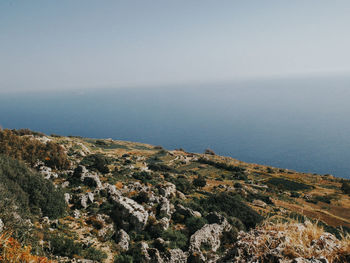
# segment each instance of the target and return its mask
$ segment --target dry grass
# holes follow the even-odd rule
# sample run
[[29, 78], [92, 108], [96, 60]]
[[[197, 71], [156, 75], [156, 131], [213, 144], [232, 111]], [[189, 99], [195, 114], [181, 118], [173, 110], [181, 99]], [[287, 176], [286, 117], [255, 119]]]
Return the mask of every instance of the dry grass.
[[9, 263], [47, 263], [52, 262], [45, 257], [41, 257], [35, 256], [30, 253], [32, 247], [28, 246], [22, 246], [18, 241], [11, 237], [11, 233], [2, 233], [0, 236], [0, 262]]
[[282, 259], [286, 260], [300, 257], [309, 259], [312, 258], [326, 258], [331, 263], [349, 262], [350, 256], [350, 236], [345, 236], [340, 240], [336, 239], [332, 234], [324, 232], [322, 228], [308, 221], [303, 224], [295, 222], [281, 223], [283, 222], [274, 223], [267, 223], [247, 233], [241, 232], [238, 238], [237, 246], [239, 255], [235, 258], [240, 262], [245, 262], [245, 258], [252, 258], [246, 262], [269, 262], [273, 259]]

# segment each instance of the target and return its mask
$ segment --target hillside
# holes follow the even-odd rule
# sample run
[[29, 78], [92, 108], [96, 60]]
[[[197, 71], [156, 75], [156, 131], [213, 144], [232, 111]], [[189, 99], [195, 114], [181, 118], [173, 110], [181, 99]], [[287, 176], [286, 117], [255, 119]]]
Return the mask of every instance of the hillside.
[[[149, 262], [350, 262], [350, 240], [346, 233], [350, 231], [350, 181], [328, 175], [319, 175], [242, 162], [228, 157], [219, 156], [209, 149], [203, 154], [185, 152], [183, 149], [167, 150], [159, 146], [107, 139], [95, 139], [76, 137], [49, 136], [27, 130], [12, 131], [3, 129], [0, 133], [0, 209], [0, 253], [4, 262], [45, 262], [51, 260], [55, 262]], [[16, 244], [17, 252], [12, 250], [13, 258], [20, 254], [14, 261], [8, 257], [11, 244]], [[22, 248], [26, 251], [26, 257], [19, 253]], [[10, 237], [15, 241], [8, 242]]]

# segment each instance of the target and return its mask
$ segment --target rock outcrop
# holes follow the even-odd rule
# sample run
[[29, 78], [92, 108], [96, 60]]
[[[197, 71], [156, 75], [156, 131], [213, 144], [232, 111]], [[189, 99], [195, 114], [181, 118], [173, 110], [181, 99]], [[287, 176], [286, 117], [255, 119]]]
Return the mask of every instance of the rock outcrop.
[[114, 238], [117, 244], [123, 251], [127, 251], [129, 248], [130, 237], [129, 237], [128, 233], [121, 229], [115, 234], [115, 238]]
[[204, 225], [201, 229], [197, 231], [191, 236], [190, 241], [189, 252], [192, 256], [196, 254], [196, 260], [199, 260], [201, 262], [208, 262], [208, 259], [204, 255], [202, 249], [201, 250], [202, 245], [209, 247], [212, 252], [216, 252], [220, 248], [221, 242], [221, 238], [224, 232], [230, 231], [232, 227], [230, 225], [225, 218], [217, 217], [222, 222], [212, 224], [208, 224]]
[[116, 223], [118, 227], [128, 230], [134, 229], [138, 231], [143, 230], [146, 225], [148, 218], [149, 214], [148, 213], [143, 206], [139, 204], [135, 201], [127, 197], [119, 195], [112, 195], [111, 200], [115, 205], [114, 211], [112, 212], [112, 216]]

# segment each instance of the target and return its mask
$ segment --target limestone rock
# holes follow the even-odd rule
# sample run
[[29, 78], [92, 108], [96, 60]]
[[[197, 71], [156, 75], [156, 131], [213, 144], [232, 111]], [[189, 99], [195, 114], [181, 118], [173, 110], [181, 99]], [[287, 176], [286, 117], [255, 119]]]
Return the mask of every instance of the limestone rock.
[[262, 208], [266, 208], [267, 204], [261, 200], [255, 199], [257, 200], [253, 200], [252, 204], [254, 205]]
[[171, 198], [176, 196], [176, 186], [173, 184], [169, 182], [167, 182], [163, 185], [160, 185], [159, 188], [159, 193], [166, 198]]
[[58, 174], [52, 171], [52, 168], [48, 167], [43, 165], [39, 167], [39, 173], [41, 173], [44, 177], [45, 179], [58, 178]]
[[167, 230], [169, 228], [170, 220], [169, 218], [165, 217], [162, 218], [158, 221], [160, 226], [161, 226], [163, 230]]
[[171, 263], [187, 263], [188, 253], [184, 252], [180, 249], [170, 249], [166, 254], [164, 257], [164, 262]]
[[221, 238], [224, 232], [230, 231], [231, 227], [227, 220], [223, 218], [221, 224], [216, 223], [212, 224], [208, 224], [204, 225], [201, 229], [197, 231], [191, 236], [190, 241], [189, 251], [193, 257], [195, 255], [196, 259], [194, 260], [198, 260], [201, 262], [206, 262], [213, 261], [207, 259], [203, 254], [201, 250], [201, 245], [205, 244], [211, 248], [211, 251], [216, 252], [219, 248], [221, 244]]
[[117, 244], [122, 250], [127, 251], [129, 248], [130, 237], [129, 237], [128, 233], [121, 229], [115, 235], [115, 240], [117, 243]]
[[71, 199], [71, 197], [69, 193], [65, 193], [64, 196], [64, 197], [66, 204], [70, 204], [69, 203]]
[[176, 195], [179, 199], [184, 200], [186, 199], [185, 193], [184, 195], [181, 191], [178, 191], [177, 189], [176, 194]]
[[93, 193], [89, 192], [85, 194], [80, 196], [80, 203], [81, 207], [85, 209], [86, 208], [88, 207], [88, 204], [93, 203], [94, 199], [94, 197]]
[[93, 187], [101, 188], [102, 186], [102, 184], [97, 173], [93, 172], [89, 172], [89, 171], [85, 166], [81, 165], [79, 165], [74, 171], [73, 176], [75, 177], [79, 177], [81, 182], [82, 182], [86, 185]]
[[157, 249], [153, 248], [149, 248], [148, 244], [145, 242], [141, 242], [141, 253], [143, 256], [144, 257], [142, 262], [153, 263], [164, 263], [164, 261], [160, 255], [159, 251]]
[[111, 196], [111, 201], [113, 201], [115, 205], [115, 209], [112, 214], [113, 214], [113, 218], [116, 222], [118, 226], [119, 225], [124, 229], [131, 229], [140, 230], [144, 229], [148, 219], [149, 214], [144, 208], [143, 206], [139, 204], [135, 201], [129, 198], [117, 195]]
[[167, 198], [163, 197], [161, 197], [159, 203], [160, 201], [160, 206], [159, 213], [161, 217], [163, 217], [165, 216], [170, 218], [173, 211], [171, 211], [171, 206], [170, 202]]
[[115, 231], [114, 225], [112, 220], [108, 215], [102, 214], [97, 214], [95, 220], [99, 222], [100, 226], [97, 233], [98, 236], [101, 240], [106, 241], [108, 240], [114, 235]]
[[192, 209], [185, 207], [181, 205], [177, 205], [176, 207], [176, 211], [181, 214], [187, 217], [201, 217], [201, 214], [197, 211], [193, 211]]

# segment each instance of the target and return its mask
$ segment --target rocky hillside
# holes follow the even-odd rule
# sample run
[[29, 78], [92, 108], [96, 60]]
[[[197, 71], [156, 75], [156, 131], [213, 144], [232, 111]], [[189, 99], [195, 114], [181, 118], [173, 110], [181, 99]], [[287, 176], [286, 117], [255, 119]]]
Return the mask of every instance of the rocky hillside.
[[290, 170], [246, 163], [227, 157], [217, 156], [212, 150], [206, 150], [204, 154], [190, 153], [182, 149], [168, 150], [158, 146], [107, 139], [92, 139], [77, 137], [48, 136], [26, 130], [13, 131], [3, 129], [0, 134], [0, 259], [4, 262], [170, 262], [325, 262], [350, 262], [350, 239], [347, 233], [350, 229], [350, 181], [331, 176], [303, 173]]

